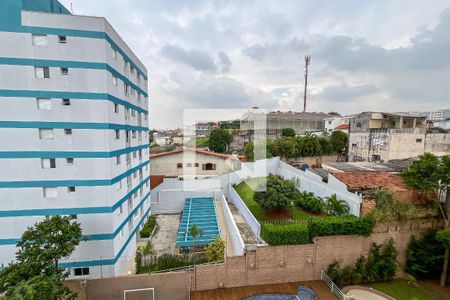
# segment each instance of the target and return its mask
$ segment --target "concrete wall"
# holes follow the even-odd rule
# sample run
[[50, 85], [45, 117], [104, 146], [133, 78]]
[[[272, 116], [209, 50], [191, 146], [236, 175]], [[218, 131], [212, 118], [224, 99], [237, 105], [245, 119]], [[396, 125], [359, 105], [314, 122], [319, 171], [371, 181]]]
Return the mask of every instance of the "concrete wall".
[[220, 204], [222, 208], [224, 215], [227, 228], [230, 236], [228, 237], [231, 241], [233, 250], [233, 256], [239, 256], [244, 255], [245, 245], [241, 235], [237, 226], [235, 220], [223, 194], [222, 194], [220, 198]]
[[425, 152], [429, 152], [433, 153], [437, 155], [449, 155], [450, 153], [450, 135], [448, 132], [447, 134], [441, 133], [431, 133], [433, 134], [428, 134], [426, 135], [425, 144]]

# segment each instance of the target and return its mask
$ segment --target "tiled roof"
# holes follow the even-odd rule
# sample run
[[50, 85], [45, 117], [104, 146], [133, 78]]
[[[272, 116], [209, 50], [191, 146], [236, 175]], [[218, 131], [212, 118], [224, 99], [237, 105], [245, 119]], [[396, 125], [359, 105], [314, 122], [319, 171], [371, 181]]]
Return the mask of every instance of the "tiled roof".
[[286, 112], [276, 111], [274, 112], [265, 113], [261, 112], [250, 112], [244, 115], [242, 119], [245, 120], [261, 120], [265, 118], [268, 120], [301, 120], [318, 121], [322, 121], [326, 118], [335, 117], [335, 116], [325, 113], [319, 112], [320, 113], [312, 112]]
[[349, 129], [349, 124], [342, 124], [338, 126], [334, 129]]
[[349, 190], [367, 190], [381, 188], [387, 188], [393, 191], [404, 191], [408, 190], [401, 176], [399, 175], [386, 172], [339, 172], [337, 173], [332, 173], [332, 175], [345, 184], [346, 184]]

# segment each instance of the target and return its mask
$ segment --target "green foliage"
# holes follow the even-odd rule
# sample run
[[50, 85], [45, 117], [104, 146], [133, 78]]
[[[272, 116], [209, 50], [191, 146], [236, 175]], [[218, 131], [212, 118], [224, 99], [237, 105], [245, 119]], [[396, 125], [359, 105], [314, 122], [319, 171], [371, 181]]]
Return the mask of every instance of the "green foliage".
[[437, 231], [434, 229], [430, 229], [425, 232], [420, 239], [416, 239], [413, 235], [406, 251], [406, 261], [405, 272], [419, 279], [434, 279], [438, 278], [442, 269], [444, 246], [437, 240], [436, 235]]
[[412, 275], [407, 273], [406, 273], [404, 277], [404, 278], [407, 282], [409, 286], [418, 287], [417, 279]]
[[221, 153], [225, 152], [227, 147], [230, 143], [232, 141], [232, 137], [228, 131], [224, 129], [218, 128], [211, 130], [211, 132], [209, 138], [208, 145], [209, 149], [215, 152]]
[[333, 151], [340, 155], [342, 155], [346, 153], [347, 145], [348, 141], [348, 137], [346, 133], [341, 131], [333, 131], [330, 137], [330, 141]]
[[296, 135], [295, 130], [292, 128], [285, 128], [283, 129], [282, 130], [282, 134], [280, 134], [284, 137], [295, 137]]
[[273, 156], [280, 156], [281, 158], [286, 160], [297, 156], [296, 149], [296, 139], [292, 137], [280, 137], [282, 138], [276, 140], [273, 142], [272, 151]]
[[246, 144], [244, 148], [244, 154], [248, 161], [254, 161], [255, 157], [255, 155], [257, 159], [266, 158], [272, 158], [272, 150], [273, 144], [272, 140], [257, 140], [256, 143], [256, 147], [255, 149], [255, 144], [252, 140]]
[[384, 281], [392, 281], [395, 275], [397, 269], [396, 258], [398, 253], [395, 248], [393, 240], [391, 238], [385, 246], [373, 243], [372, 246], [371, 251], [367, 259], [362, 256], [357, 260], [354, 266], [348, 266], [342, 269], [337, 261], [335, 261], [329, 265], [326, 272], [336, 285], [341, 287], [351, 285]]
[[409, 219], [415, 218], [418, 214], [418, 209], [410, 202], [401, 203], [392, 191], [388, 189], [378, 189], [375, 193], [375, 200], [377, 204], [376, 208], [370, 213], [370, 215], [376, 223], [380, 223], [398, 221], [403, 221]]
[[285, 180], [278, 176], [268, 176], [266, 184], [266, 191], [259, 191], [255, 192], [254, 196], [254, 200], [258, 203], [263, 210], [278, 209], [285, 209], [291, 206], [291, 202], [295, 201], [299, 196], [299, 192], [293, 182], [289, 180]]
[[141, 238], [148, 238], [157, 224], [155, 215], [151, 215], [141, 230], [140, 233]]
[[198, 228], [196, 224], [191, 224], [188, 232], [191, 237], [192, 235], [192, 237], [195, 242], [195, 239], [199, 236], [203, 236], [203, 229], [199, 228]]
[[320, 156], [322, 153], [321, 145], [317, 136], [311, 135], [306, 135], [304, 136], [295, 138], [295, 157], [303, 157], [316, 156]]
[[[174, 254], [167, 254], [167, 253], [157, 257], [154, 255], [150, 256], [147, 260], [141, 260], [139, 264], [136, 265], [136, 273], [139, 274], [148, 273], [173, 269], [181, 268], [193, 265], [195, 259], [195, 263], [208, 263], [208, 258], [204, 255], [194, 255], [190, 258]], [[135, 254], [138, 255], [139, 251]]]
[[206, 250], [206, 254], [208, 258], [208, 260], [214, 262], [223, 261], [224, 259], [225, 243], [219, 236], [214, 239], [214, 241], [207, 245]]
[[373, 225], [373, 221], [369, 218], [365, 217], [361, 218], [351, 215], [346, 215], [348, 216], [330, 217], [318, 219], [311, 219], [308, 224], [308, 227], [310, 234], [311, 239], [318, 236], [348, 235], [353, 235], [368, 236], [372, 233]]
[[443, 246], [447, 248], [450, 247], [450, 229], [443, 229], [445, 230], [441, 230], [436, 233], [436, 239], [440, 242], [441, 242]]
[[338, 216], [347, 215], [349, 211], [349, 207], [347, 203], [343, 200], [341, 200], [337, 199], [336, 193], [331, 196], [326, 198], [325, 207], [326, 210], [328, 215], [333, 216]]
[[17, 243], [16, 261], [0, 271], [0, 292], [5, 294], [6, 298], [11, 299], [75, 299], [77, 295], [62, 284], [69, 274], [62, 269], [58, 268], [58, 261], [63, 258], [68, 257], [75, 249], [81, 240], [82, 235], [82, 231], [79, 223], [71, 221], [70, 217], [55, 216], [47, 217], [42, 221], [29, 228], [23, 233], [21, 238]]
[[318, 137], [318, 141], [320, 145], [320, 155], [329, 155], [333, 153], [333, 148], [331, 144], [330, 139], [326, 137]]
[[207, 138], [197, 138], [195, 142], [195, 146], [198, 148], [205, 148], [209, 146], [209, 139]]
[[405, 182], [408, 186], [424, 191], [429, 191], [437, 189], [439, 186], [439, 174], [437, 171], [439, 168], [440, 162], [438, 157], [433, 154], [429, 153], [425, 153], [419, 156], [419, 160], [414, 162], [411, 166], [402, 173]]
[[308, 211], [313, 213], [318, 214], [324, 211], [324, 203], [320, 197], [315, 197], [313, 193], [304, 191], [306, 192], [304, 192], [300, 193], [298, 198], [296, 199], [295, 204], [298, 206], [303, 208]]
[[240, 129], [240, 120], [231, 120], [229, 121], [222, 121], [219, 123], [219, 127], [222, 129]]
[[301, 244], [306, 244], [310, 242], [309, 233], [308, 229], [306, 224], [296, 223], [284, 225], [276, 225], [267, 223], [262, 225], [261, 231], [261, 235], [264, 241], [266, 241], [269, 245], [273, 246], [278, 245]]

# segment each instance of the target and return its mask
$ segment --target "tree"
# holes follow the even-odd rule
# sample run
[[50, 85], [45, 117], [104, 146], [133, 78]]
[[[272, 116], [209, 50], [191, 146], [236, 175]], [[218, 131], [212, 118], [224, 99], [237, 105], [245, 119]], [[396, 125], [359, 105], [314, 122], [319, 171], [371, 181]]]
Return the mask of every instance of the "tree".
[[20, 299], [75, 299], [77, 295], [62, 284], [69, 274], [62, 269], [58, 267], [59, 260], [69, 256], [80, 242], [82, 235], [82, 231], [79, 223], [71, 221], [70, 217], [55, 216], [47, 217], [41, 222], [35, 224], [27, 229], [17, 243], [16, 261], [0, 271], [0, 292], [5, 293], [7, 298]]
[[295, 130], [292, 128], [286, 128], [282, 129], [282, 136], [285, 137], [295, 137], [296, 135]]
[[206, 254], [208, 258], [208, 260], [214, 262], [223, 261], [224, 259], [225, 244], [223, 240], [218, 236], [217, 236], [212, 243], [208, 244], [206, 248]]
[[349, 207], [347, 203], [343, 200], [338, 200], [336, 194], [331, 195], [333, 196], [327, 197], [326, 198], [326, 202], [325, 207], [327, 211], [328, 215], [335, 216], [339, 216], [348, 214], [349, 211]]
[[329, 138], [325, 137], [318, 137], [318, 141], [320, 145], [320, 155], [330, 155], [333, 151], [333, 149]]
[[246, 144], [244, 148], [244, 154], [247, 160], [250, 161], [254, 161], [256, 155], [257, 158], [263, 158], [264, 156], [263, 150], [264, 151], [265, 149], [265, 158], [272, 158], [272, 148], [273, 144], [272, 140], [268, 139], [269, 140], [257, 140], [256, 143], [256, 147], [255, 149], [255, 144], [252, 140]]
[[[417, 189], [428, 196], [432, 193], [432, 198], [438, 207], [445, 224], [444, 229], [450, 229], [450, 204], [448, 200], [447, 189], [450, 184], [450, 156], [446, 155], [439, 159], [438, 157], [430, 153], [425, 153], [419, 157], [419, 160], [410, 165], [402, 174], [402, 175], [407, 186]], [[443, 245], [445, 246], [444, 259], [440, 283], [441, 286], [445, 286], [448, 266], [450, 246]]]
[[254, 196], [254, 200], [260, 205], [262, 209], [266, 210], [275, 209], [285, 209], [291, 207], [291, 202], [295, 203], [299, 196], [299, 192], [296, 187], [293, 181], [283, 179], [278, 176], [269, 176], [267, 179], [266, 187], [265, 191], [259, 191], [255, 192]]
[[193, 236], [192, 237], [192, 250], [194, 259], [193, 262], [195, 266], [195, 248], [196, 238], [199, 236], [203, 236], [203, 229], [199, 228], [198, 228], [196, 224], [191, 224], [189, 228], [189, 235]]
[[208, 145], [209, 149], [215, 152], [223, 153], [226, 151], [227, 147], [231, 142], [232, 141], [232, 137], [227, 130], [219, 128], [216, 128], [211, 131], [209, 138]]
[[347, 150], [348, 137], [346, 133], [341, 131], [333, 131], [330, 137], [330, 141], [332, 148], [332, 150], [338, 154], [338, 156], [342, 156], [346, 154]]
[[281, 137], [281, 138], [274, 141], [273, 144], [273, 155], [276, 156], [280, 156], [282, 159], [287, 160], [291, 158], [295, 157], [296, 151], [296, 145], [295, 138], [289, 137]]
[[318, 137], [313, 135], [308, 134], [304, 136], [296, 138], [296, 157], [304, 157], [317, 156], [321, 155], [321, 148], [320, 143]]

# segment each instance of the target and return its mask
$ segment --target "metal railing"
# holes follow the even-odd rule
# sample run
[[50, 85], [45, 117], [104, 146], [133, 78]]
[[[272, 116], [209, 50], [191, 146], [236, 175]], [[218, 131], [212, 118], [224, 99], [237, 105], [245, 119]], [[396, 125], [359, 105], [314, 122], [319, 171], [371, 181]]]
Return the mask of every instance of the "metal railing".
[[337, 285], [335, 285], [331, 278], [323, 271], [321, 271], [321, 280], [330, 288], [332, 293], [340, 300], [355, 300], [357, 299], [353, 296], [346, 296], [340, 289]]

